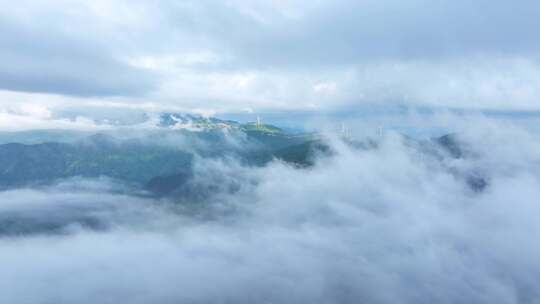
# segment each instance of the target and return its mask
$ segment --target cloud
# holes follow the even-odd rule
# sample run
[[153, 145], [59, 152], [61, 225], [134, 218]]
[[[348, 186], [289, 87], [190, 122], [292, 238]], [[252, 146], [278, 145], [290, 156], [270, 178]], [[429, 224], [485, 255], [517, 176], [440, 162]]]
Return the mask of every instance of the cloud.
[[[505, 2], [477, 1], [473, 3], [465, 1], [441, 1], [434, 3], [420, 0], [404, 1], [317, 1], [307, 5], [306, 13], [297, 18], [286, 16], [281, 9], [268, 9], [264, 12], [258, 4], [251, 5], [227, 6], [219, 15], [223, 18], [213, 20], [226, 21], [226, 25], [235, 30], [224, 32], [223, 41], [233, 40], [232, 47], [240, 54], [239, 59], [255, 64], [284, 67], [349, 65], [376, 61], [427, 60], [440, 60], [446, 57], [459, 57], [481, 54], [495, 54], [528, 55], [535, 54], [540, 46], [534, 38], [534, 28], [540, 25], [537, 17], [540, 7], [535, 1], [526, 1], [517, 5]], [[242, 12], [251, 8], [267, 18], [257, 18]], [[306, 3], [292, 1], [287, 7], [300, 7]], [[215, 29], [201, 22], [200, 27], [213, 34], [208, 28]], [[211, 7], [208, 2], [202, 2], [201, 7]], [[252, 26], [243, 28], [246, 23]]]
[[[115, 221], [103, 231], [90, 227], [68, 230], [63, 234], [31, 234], [0, 238], [1, 285], [10, 287], [0, 294], [1, 302], [18, 303], [55, 302], [64, 303], [126, 302], [135, 303], [206, 303], [211, 302], [234, 303], [272, 302], [287, 303], [417, 303], [422, 302], [529, 303], [540, 297], [536, 287], [540, 273], [540, 250], [534, 234], [540, 227], [537, 217], [540, 192], [540, 149], [537, 136], [512, 125], [476, 119], [453, 121], [461, 130], [459, 139], [469, 152], [467, 158], [438, 160], [429, 157], [390, 132], [375, 150], [355, 150], [337, 140], [329, 141], [336, 154], [318, 160], [314, 168], [299, 170], [278, 161], [265, 168], [252, 168], [225, 161], [200, 163], [196, 173], [201, 183], [237, 184], [237, 191], [230, 193], [226, 187], [216, 187], [214, 202], [204, 206], [214, 217], [185, 216], [186, 207], [128, 196], [106, 181], [89, 183], [77, 181], [47, 189], [0, 192], [0, 200], [9, 202], [0, 211], [21, 214], [22, 210], [39, 205], [46, 211], [35, 216], [46, 220], [50, 214], [65, 215], [69, 207], [85, 206], [93, 210], [113, 210], [122, 221]], [[490, 182], [484, 192], [474, 192], [448, 167], [460, 170], [479, 170]], [[98, 219], [110, 219], [108, 211], [94, 213]]]
[[0, 131], [5, 132], [10, 132], [45, 129], [83, 130], [104, 130], [111, 129], [112, 125], [103, 124], [99, 124], [91, 118], [89, 118], [79, 115], [71, 118], [61, 117], [54, 117], [52, 112], [49, 108], [37, 103], [24, 103], [20, 105], [6, 106], [4, 109], [0, 108]]
[[16, 91], [50, 93], [78, 96], [139, 96], [147, 93], [155, 87], [157, 81], [151, 71], [131, 66], [117, 54], [118, 49], [115, 45], [121, 41], [112, 38], [115, 34], [110, 29], [102, 34], [82, 24], [95, 22], [95, 15], [84, 9], [83, 5], [60, 3], [49, 5], [40, 2], [22, 1], [15, 11], [5, 12], [0, 23], [0, 34], [3, 38], [0, 54], [0, 89]]
[[0, 232], [2, 236], [14, 237], [28, 235], [66, 234], [84, 231], [84, 229], [105, 230], [118, 225], [130, 225], [130, 221], [137, 221], [136, 225], [140, 227], [142, 219], [157, 211], [144, 199], [126, 195], [126, 193], [134, 193], [129, 188], [112, 180], [103, 177], [95, 180], [87, 180], [79, 178], [75, 178], [55, 184], [54, 188], [38, 189], [22, 189], [10, 190], [2, 192], [4, 202], [0, 207]]
[[[540, 46], [535, 37], [540, 7], [535, 1], [529, 0], [517, 4], [501, 1], [441, 1], [433, 3], [420, 0], [402, 1], [257, 1], [160, 1], [150, 4], [140, 1], [91, 1], [54, 1], [25, 0], [3, 14], [0, 32], [5, 38], [0, 53], [0, 88], [14, 91], [48, 93], [52, 99], [63, 100], [59, 95], [77, 96], [71, 101], [57, 101], [65, 106], [86, 105], [95, 97], [106, 103], [120, 102], [130, 106], [152, 104], [163, 107], [212, 112], [233, 112], [248, 108], [258, 111], [316, 109], [324, 111], [345, 106], [351, 108], [364, 104], [401, 102], [406, 104], [439, 107], [506, 109], [538, 109], [538, 51]], [[313, 88], [322, 83], [335, 83], [336, 90], [322, 94]]]

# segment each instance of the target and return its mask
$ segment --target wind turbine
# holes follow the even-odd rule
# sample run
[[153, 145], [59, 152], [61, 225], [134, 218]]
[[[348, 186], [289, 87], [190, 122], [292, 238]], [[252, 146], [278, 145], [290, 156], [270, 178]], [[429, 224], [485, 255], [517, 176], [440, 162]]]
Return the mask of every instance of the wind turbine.
[[382, 138], [384, 135], [384, 130], [382, 126], [379, 126], [377, 129], [377, 134], [379, 138]]
[[349, 139], [350, 137], [350, 132], [346, 125], [344, 124], [346, 123], [342, 123], [342, 126], [341, 131], [342, 135], [345, 139]]

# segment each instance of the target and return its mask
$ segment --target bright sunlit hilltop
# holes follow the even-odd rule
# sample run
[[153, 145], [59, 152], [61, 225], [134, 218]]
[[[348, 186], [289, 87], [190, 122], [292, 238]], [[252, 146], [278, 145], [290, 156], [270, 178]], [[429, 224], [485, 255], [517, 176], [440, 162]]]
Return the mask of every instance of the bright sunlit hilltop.
[[176, 129], [184, 129], [206, 131], [214, 129], [223, 129], [258, 132], [265, 133], [283, 133], [283, 130], [275, 126], [261, 123], [259, 116], [257, 122], [251, 122], [243, 124], [232, 120], [224, 120], [212, 117], [204, 117], [200, 115], [165, 113], [160, 115], [160, 120], [159, 127], [166, 127]]

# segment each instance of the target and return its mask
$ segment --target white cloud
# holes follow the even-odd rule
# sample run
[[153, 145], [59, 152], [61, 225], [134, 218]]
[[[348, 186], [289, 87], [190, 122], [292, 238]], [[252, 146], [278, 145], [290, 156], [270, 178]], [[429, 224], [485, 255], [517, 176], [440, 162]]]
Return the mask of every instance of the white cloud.
[[314, 91], [320, 93], [332, 93], [336, 91], [337, 89], [337, 84], [334, 82], [319, 82], [314, 85], [313, 88]]
[[31, 115], [25, 115], [9, 113], [0, 111], [0, 131], [21, 131], [25, 130], [48, 129], [90, 130], [106, 130], [111, 128], [111, 126], [103, 125], [99, 125], [93, 120], [80, 116], [76, 117], [73, 119], [50, 119], [47, 117], [43, 117]]
[[[11, 286], [0, 294], [0, 301], [17, 304], [44, 301], [92, 303], [105, 301], [139, 303], [213, 302], [234, 303], [272, 302], [287, 303], [356, 303], [363, 300], [372, 303], [414, 303], [435, 301], [489, 303], [527, 302], [540, 296], [536, 285], [540, 276], [540, 250], [533, 232], [540, 228], [537, 218], [540, 193], [540, 148], [538, 138], [518, 128], [489, 122], [459, 121], [453, 123], [463, 128], [462, 138], [471, 150], [473, 158], [438, 162], [422, 155], [390, 133], [376, 150], [356, 151], [336, 141], [332, 145], [337, 154], [320, 160], [315, 168], [301, 170], [279, 163], [258, 170], [226, 162], [207, 162], [199, 164], [199, 183], [219, 182], [214, 189], [226, 189], [229, 182], [240, 186], [233, 196], [219, 190], [206, 211], [214, 216], [204, 220], [190, 219], [174, 212], [163, 203], [111, 193], [108, 186], [78, 181], [44, 190], [20, 190], [0, 193], [0, 198], [14, 202], [0, 211], [15, 216], [56, 220], [67, 225], [63, 234], [30, 234], [23, 237], [0, 238], [1, 285]], [[480, 170], [490, 180], [485, 192], [473, 193], [460, 177], [447, 170], [447, 166]], [[75, 227], [82, 209], [108, 225], [104, 231]], [[37, 204], [43, 205], [38, 214], [27, 213]]]

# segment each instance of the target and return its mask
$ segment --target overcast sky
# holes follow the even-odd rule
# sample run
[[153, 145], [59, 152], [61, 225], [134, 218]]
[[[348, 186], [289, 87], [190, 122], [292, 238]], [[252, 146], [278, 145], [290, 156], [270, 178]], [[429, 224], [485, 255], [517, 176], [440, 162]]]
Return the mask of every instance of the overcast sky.
[[509, 1], [499, 0], [368, 0], [356, 1], [334, 0], [286, 1], [234, 0], [136, 1], [19, 0], [15, 6], [12, 1], [0, 0], [0, 110], [47, 116], [52, 109], [71, 107], [140, 108], [155, 111], [169, 109], [205, 112], [279, 111], [294, 110], [325, 111], [353, 109], [367, 105], [397, 105], [451, 108], [509, 110], [540, 110], [540, 37], [540, 2], [536, 0]]

